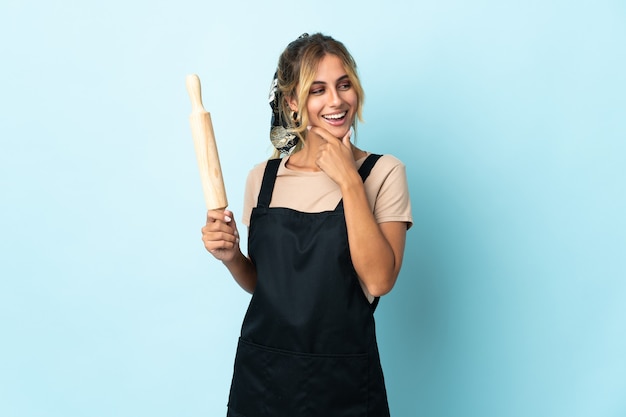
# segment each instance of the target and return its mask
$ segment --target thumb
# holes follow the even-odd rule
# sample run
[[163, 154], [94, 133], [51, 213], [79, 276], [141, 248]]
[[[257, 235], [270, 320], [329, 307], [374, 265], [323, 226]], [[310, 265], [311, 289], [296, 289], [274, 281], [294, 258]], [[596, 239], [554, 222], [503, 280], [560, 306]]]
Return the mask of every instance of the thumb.
[[352, 134], [353, 131], [351, 127], [342, 139], [343, 146], [350, 147], [350, 141]]

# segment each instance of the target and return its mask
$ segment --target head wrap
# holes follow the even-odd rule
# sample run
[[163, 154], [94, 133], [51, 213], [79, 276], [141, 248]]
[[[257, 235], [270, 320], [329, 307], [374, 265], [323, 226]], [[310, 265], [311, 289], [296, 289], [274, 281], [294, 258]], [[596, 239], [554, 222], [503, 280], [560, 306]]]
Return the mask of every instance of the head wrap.
[[[278, 70], [274, 75], [269, 94], [269, 103], [272, 109], [272, 114], [270, 134], [270, 139], [274, 147], [283, 154], [291, 154], [299, 141], [299, 136], [292, 132], [293, 126], [289, 126], [289, 122], [286, 118], [281, 109], [281, 103], [284, 99], [281, 92], [278, 87]], [[309, 33], [304, 33], [287, 46], [287, 50], [300, 40], [309, 36]], [[294, 119], [297, 119], [297, 113], [294, 113]], [[297, 120], [294, 120], [295, 125], [298, 126]]]
[[277, 72], [276, 72], [270, 89], [269, 98], [269, 104], [272, 109], [272, 113], [270, 135], [270, 139], [274, 147], [280, 152], [284, 154], [291, 154], [299, 140], [299, 137], [295, 134], [289, 131], [290, 128], [288, 123], [282, 115], [280, 100], [283, 98], [281, 93], [278, 88], [278, 83]]

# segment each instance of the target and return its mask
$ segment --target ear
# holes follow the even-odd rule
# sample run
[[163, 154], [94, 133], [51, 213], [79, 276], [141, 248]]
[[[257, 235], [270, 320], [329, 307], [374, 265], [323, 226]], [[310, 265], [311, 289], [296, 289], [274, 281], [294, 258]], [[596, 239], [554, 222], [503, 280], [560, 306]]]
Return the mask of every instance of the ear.
[[288, 104], [290, 109], [295, 112], [296, 111], [298, 110], [298, 106], [296, 98], [292, 97], [287, 97], [289, 98], [285, 98]]

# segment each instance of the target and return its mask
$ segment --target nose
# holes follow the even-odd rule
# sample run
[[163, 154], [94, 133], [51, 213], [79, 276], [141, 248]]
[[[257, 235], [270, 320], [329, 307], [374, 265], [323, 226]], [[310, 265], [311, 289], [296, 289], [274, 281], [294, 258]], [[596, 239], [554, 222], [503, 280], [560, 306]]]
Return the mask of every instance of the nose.
[[331, 106], [336, 106], [340, 105], [342, 100], [340, 95], [336, 88], [331, 88], [330, 91], [329, 97], [329, 101]]

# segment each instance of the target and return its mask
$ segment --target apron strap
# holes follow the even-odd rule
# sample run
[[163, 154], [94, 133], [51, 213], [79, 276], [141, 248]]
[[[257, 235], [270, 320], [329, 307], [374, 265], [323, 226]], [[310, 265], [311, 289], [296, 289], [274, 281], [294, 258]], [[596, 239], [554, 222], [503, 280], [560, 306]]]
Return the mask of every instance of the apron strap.
[[[366, 158], [359, 169], [358, 172], [360, 175], [363, 182], [367, 179], [372, 169], [378, 160], [382, 155], [376, 154], [369, 154]], [[335, 209], [336, 210], [343, 210], [343, 197], [339, 202]]]
[[277, 158], [268, 160], [264, 173], [260, 190], [257, 203], [257, 207], [261, 207], [268, 208], [270, 203], [277, 174], [277, 172], [281, 162], [281, 158]]
[[366, 180], [375, 164], [382, 155], [376, 154], [369, 154], [359, 169], [359, 173], [361, 177], [363, 182]]

